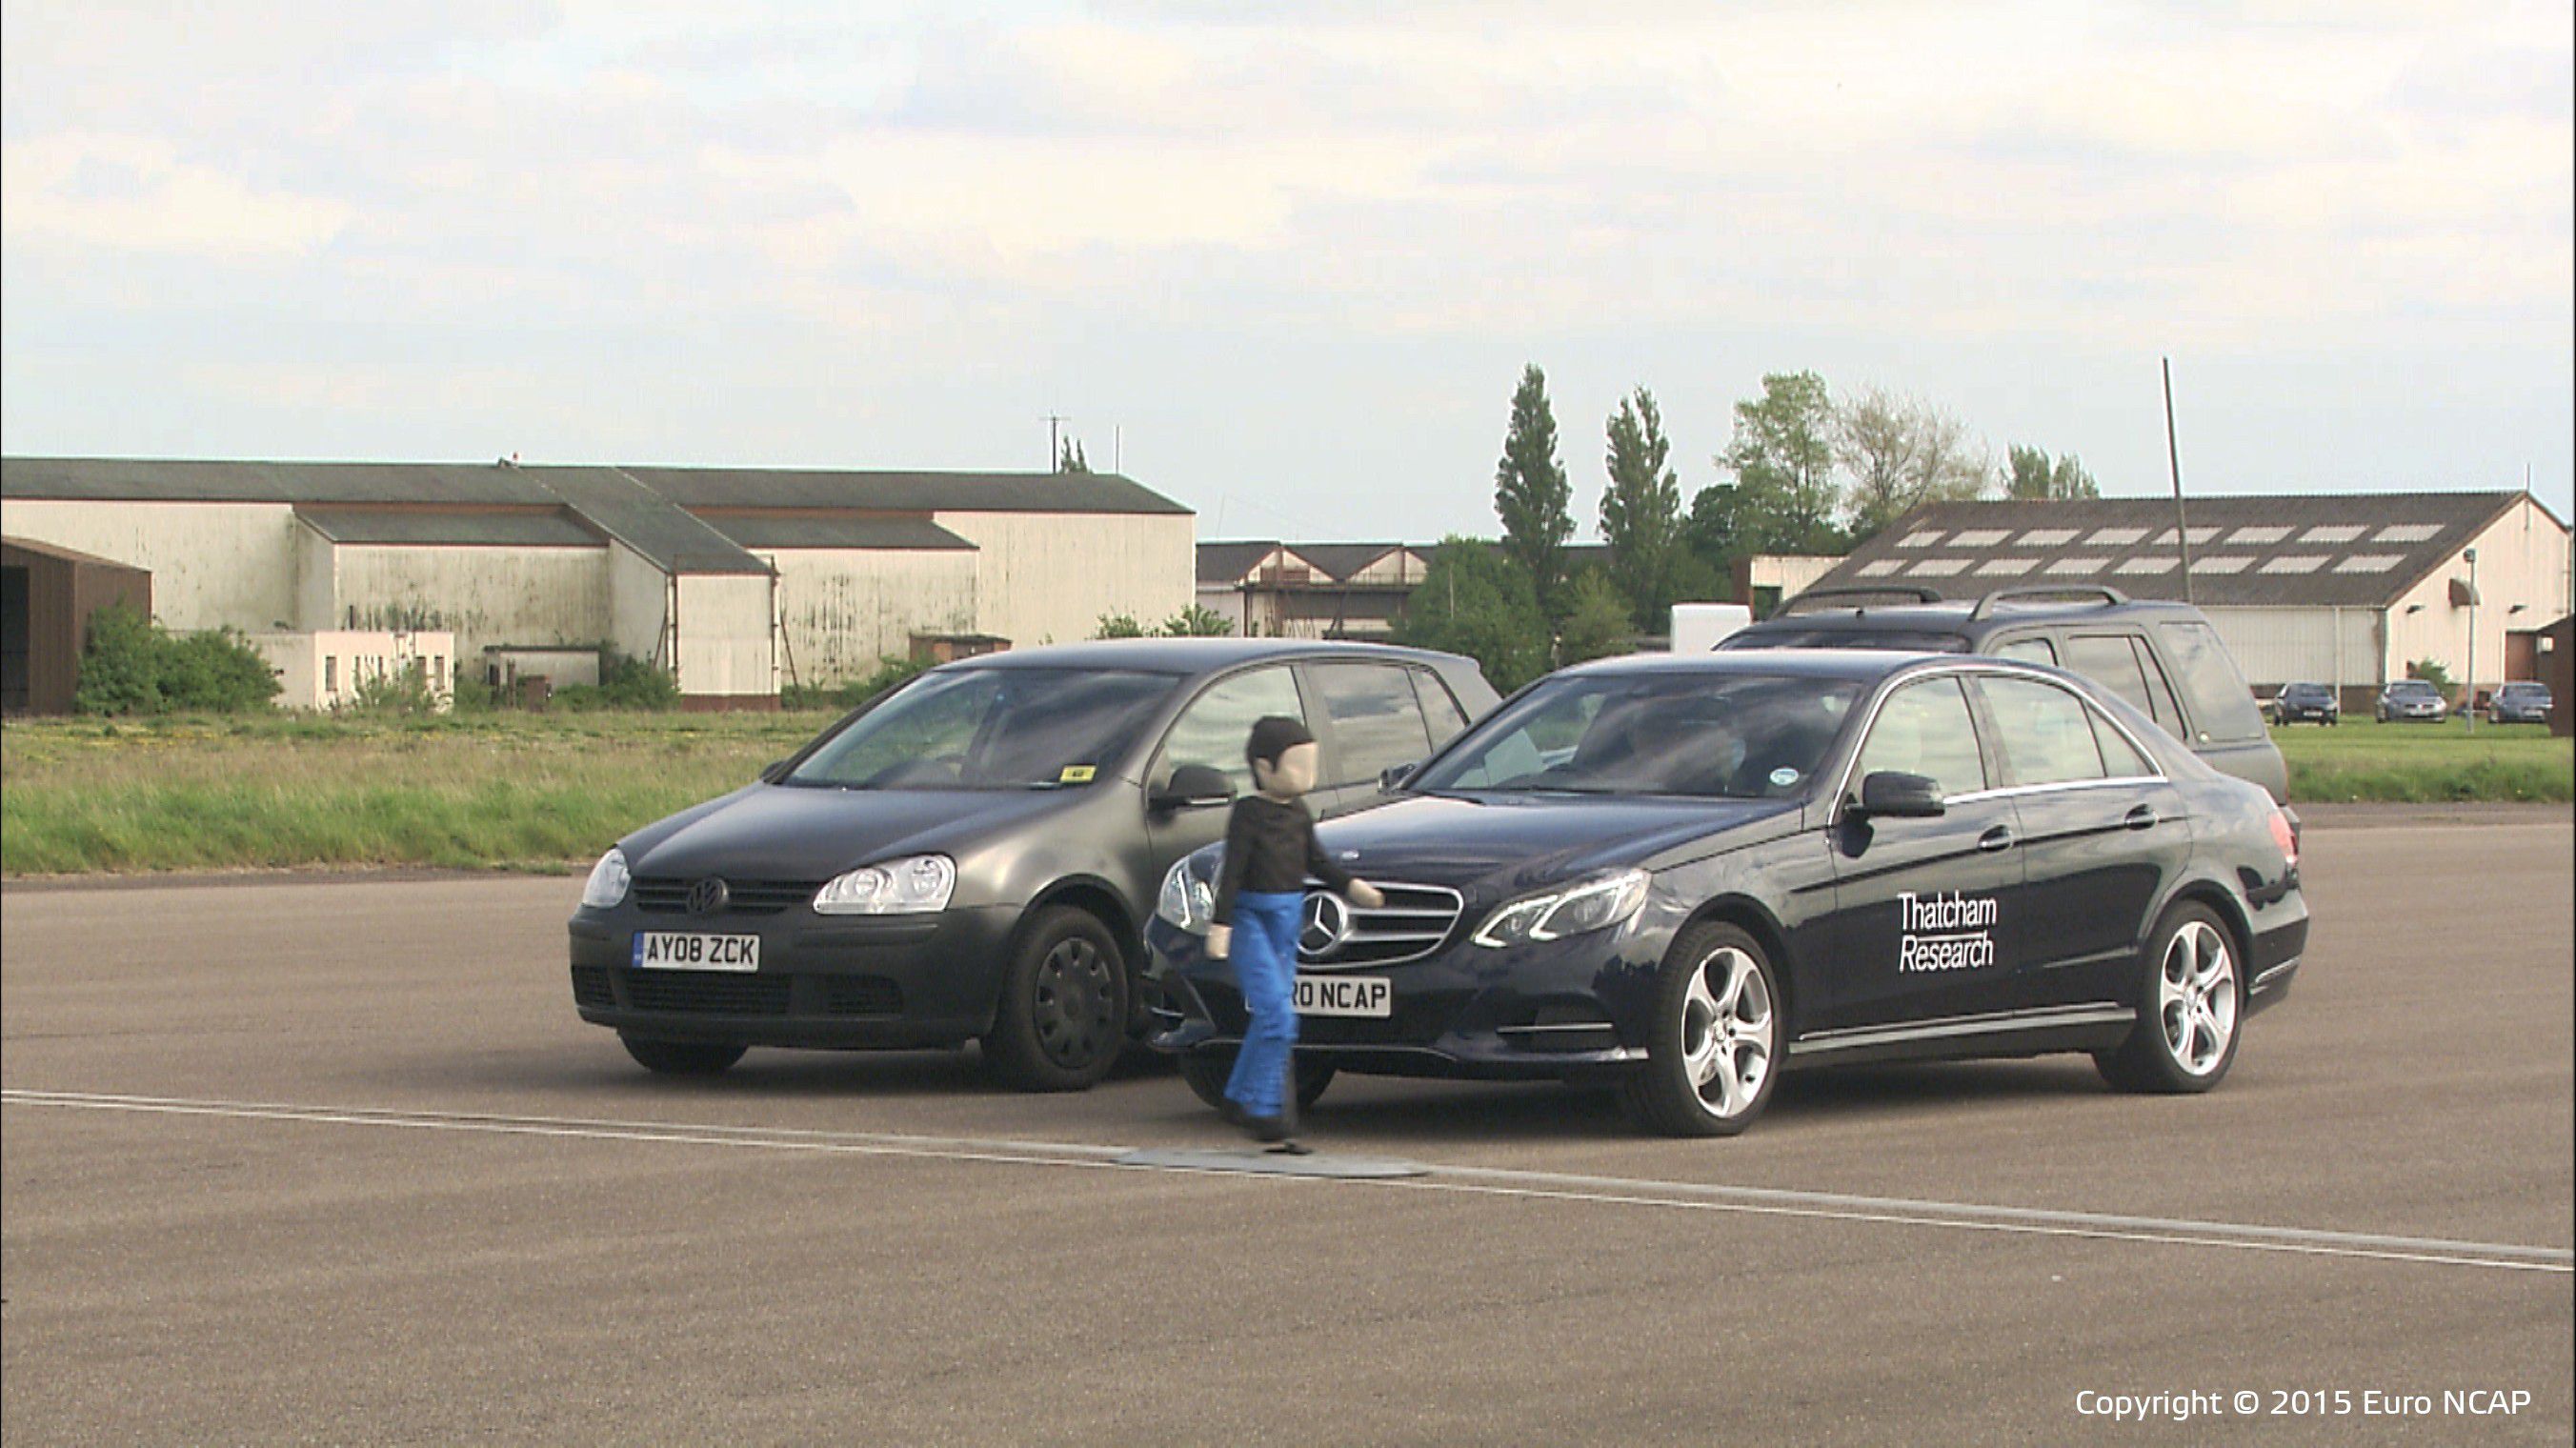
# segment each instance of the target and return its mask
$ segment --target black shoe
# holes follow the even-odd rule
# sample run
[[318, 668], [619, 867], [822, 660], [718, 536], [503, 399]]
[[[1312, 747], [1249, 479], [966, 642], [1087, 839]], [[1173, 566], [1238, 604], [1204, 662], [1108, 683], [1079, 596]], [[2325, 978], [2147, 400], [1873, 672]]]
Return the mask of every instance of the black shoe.
[[1304, 1156], [1313, 1154], [1312, 1148], [1292, 1138], [1267, 1148], [1267, 1154], [1274, 1154], [1290, 1156]]

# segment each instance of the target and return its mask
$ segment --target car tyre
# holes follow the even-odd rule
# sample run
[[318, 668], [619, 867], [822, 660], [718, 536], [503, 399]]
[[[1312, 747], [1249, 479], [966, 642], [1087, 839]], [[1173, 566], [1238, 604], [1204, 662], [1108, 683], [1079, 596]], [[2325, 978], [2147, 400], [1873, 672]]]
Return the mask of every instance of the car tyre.
[[1710, 922], [1692, 926], [1677, 937], [1657, 978], [1646, 1064], [1621, 1082], [1622, 1105], [1636, 1123], [1657, 1134], [1694, 1137], [1732, 1136], [1745, 1130], [1764, 1111], [1777, 1080], [1786, 1036], [1777, 971], [1758, 939], [1734, 925]]
[[[1179, 1058], [1180, 1073], [1192, 1091], [1206, 1106], [1222, 1111], [1226, 1104], [1225, 1090], [1235, 1064], [1235, 1052], [1222, 1048], [1188, 1052]], [[1338, 1072], [1333, 1064], [1295, 1056], [1294, 1067], [1296, 1103], [1300, 1111], [1309, 1110], [1320, 1100]]]
[[725, 1071], [741, 1059], [749, 1047], [739, 1044], [668, 1041], [620, 1033], [619, 1039], [628, 1053], [637, 1063], [658, 1074], [685, 1075], [713, 1075]]
[[2136, 1026], [2120, 1049], [2095, 1056], [2098, 1069], [2113, 1086], [2125, 1091], [2161, 1094], [2189, 1094], [2209, 1091], [2226, 1075], [2241, 1040], [2244, 1015], [2244, 972], [2235, 937], [2223, 920], [2207, 906], [2186, 900], [2166, 911], [2141, 962]]
[[1124, 954], [1110, 930], [1090, 911], [1059, 905], [1034, 912], [1023, 927], [1003, 981], [993, 1029], [983, 1040], [985, 1055], [1006, 1083], [1034, 1092], [1085, 1090], [1102, 1080], [1118, 1062], [1127, 1041], [1129, 977]]

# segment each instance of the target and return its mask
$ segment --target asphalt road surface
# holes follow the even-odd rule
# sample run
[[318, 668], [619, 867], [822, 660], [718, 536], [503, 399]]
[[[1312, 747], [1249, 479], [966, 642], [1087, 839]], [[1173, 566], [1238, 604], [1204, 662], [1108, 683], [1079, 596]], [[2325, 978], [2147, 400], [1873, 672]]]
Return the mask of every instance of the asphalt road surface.
[[[758, 1051], [716, 1081], [653, 1079], [570, 1010], [561, 930], [577, 881], [519, 878], [8, 890], [0, 977], [0, 1434], [16, 1444], [286, 1442], [2040, 1442], [2074, 1440], [2569, 1441], [2571, 1332], [2571, 825], [2563, 811], [2448, 825], [2373, 822], [2312, 830], [2306, 863], [2317, 923], [2298, 990], [2251, 1025], [2229, 1082], [2200, 1099], [2113, 1096], [2081, 1058], [1789, 1077], [1764, 1122], [1734, 1142], [1679, 1142], [1631, 1135], [1606, 1097], [1557, 1089], [1343, 1079], [1308, 1123], [1326, 1152], [1432, 1164], [1429, 1176], [1345, 1183], [1117, 1166], [1125, 1149], [1234, 1145], [1173, 1075], [1146, 1070], [1083, 1096], [1019, 1097], [986, 1085], [970, 1052], [851, 1056]], [[2171, 1395], [2143, 1425], [2101, 1415], [2119, 1395]]]

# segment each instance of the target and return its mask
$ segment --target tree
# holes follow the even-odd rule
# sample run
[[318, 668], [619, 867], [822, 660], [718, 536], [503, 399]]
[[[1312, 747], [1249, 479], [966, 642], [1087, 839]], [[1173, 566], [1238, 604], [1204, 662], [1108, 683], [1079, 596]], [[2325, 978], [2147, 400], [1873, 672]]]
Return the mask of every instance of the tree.
[[1166, 620], [1161, 629], [1162, 635], [1170, 637], [1229, 637], [1235, 633], [1234, 623], [1216, 610], [1194, 603], [1179, 613]]
[[1833, 521], [1840, 507], [1840, 490], [1834, 474], [1834, 412], [1824, 379], [1812, 371], [1765, 375], [1761, 399], [1736, 403], [1734, 432], [1728, 448], [1716, 460], [1743, 491], [1750, 534], [1761, 545], [1753, 551], [1809, 550], [1815, 542], [1839, 538]]
[[1560, 662], [1566, 665], [1628, 652], [1634, 631], [1633, 619], [1621, 590], [1600, 570], [1588, 567], [1569, 585], [1569, 611], [1559, 638]]
[[1082, 445], [1078, 439], [1066, 438], [1061, 444], [1055, 471], [1061, 474], [1088, 474], [1093, 471], [1089, 465]]
[[1116, 639], [1139, 638], [1147, 636], [1148, 631], [1135, 615], [1127, 613], [1110, 614], [1105, 613], [1097, 619], [1095, 639]]
[[2008, 496], [2017, 499], [2079, 499], [2099, 497], [2098, 485], [2073, 453], [2058, 458], [2053, 466], [2047, 451], [2034, 447], [2015, 443], [2009, 450]]
[[1568, 477], [1557, 455], [1557, 432], [1540, 367], [1527, 365], [1512, 400], [1510, 422], [1496, 474], [1495, 507], [1502, 526], [1504, 551], [1527, 573], [1537, 601], [1548, 618], [1561, 617], [1564, 548], [1573, 531]]
[[1549, 670], [1549, 631], [1527, 574], [1511, 555], [1490, 541], [1450, 536], [1433, 551], [1422, 582], [1411, 595], [1392, 637], [1398, 643], [1456, 653], [1475, 659], [1496, 689], [1508, 693]]
[[1835, 410], [1834, 444], [1837, 458], [1852, 476], [1848, 502], [1853, 534], [1864, 537], [1878, 531], [1907, 512], [1927, 502], [1971, 500], [1984, 494], [1994, 472], [1989, 454], [1970, 440], [1965, 427], [1955, 416], [1924, 402], [1871, 386]]
[[1659, 410], [1650, 392], [1640, 385], [1608, 420], [1606, 466], [1609, 479], [1601, 500], [1600, 523], [1610, 554], [1610, 577], [1637, 619], [1661, 620], [1672, 601], [1672, 581], [1683, 521], [1678, 479], [1668, 465], [1670, 446], [1661, 426]]

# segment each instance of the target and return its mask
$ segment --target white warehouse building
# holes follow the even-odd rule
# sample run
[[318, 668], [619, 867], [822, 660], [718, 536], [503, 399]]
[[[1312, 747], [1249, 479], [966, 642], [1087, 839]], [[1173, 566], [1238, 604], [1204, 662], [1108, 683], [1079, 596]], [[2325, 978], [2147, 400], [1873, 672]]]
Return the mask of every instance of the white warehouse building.
[[457, 674], [600, 642], [674, 670], [686, 705], [703, 708], [773, 706], [783, 682], [834, 683], [873, 672], [881, 658], [1088, 638], [1104, 613], [1160, 620], [1193, 600], [1194, 516], [1181, 505], [1118, 475], [14, 458], [0, 459], [0, 536], [72, 549], [151, 572], [155, 614], [174, 630], [232, 627], [253, 634], [347, 630], [453, 633]]
[[[2332, 494], [2187, 498], [2189, 598], [2206, 612], [2259, 694], [2291, 682], [2320, 682], [2343, 690], [2347, 709], [2419, 661], [2437, 662], [2464, 688], [2537, 677], [2539, 631], [2571, 612], [2570, 528], [2526, 492]], [[2170, 497], [1949, 502], [1921, 507], [1876, 535], [1817, 582], [1817, 586], [1921, 589], [1945, 599], [1973, 599], [2006, 587], [2108, 587], [2137, 598], [2186, 599], [2182, 538]]]

